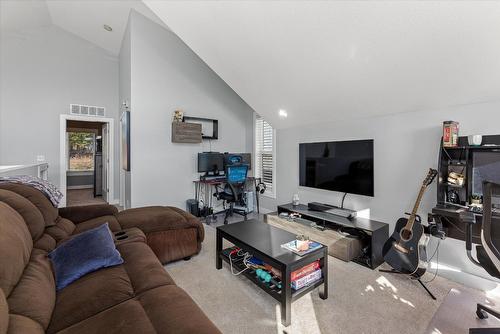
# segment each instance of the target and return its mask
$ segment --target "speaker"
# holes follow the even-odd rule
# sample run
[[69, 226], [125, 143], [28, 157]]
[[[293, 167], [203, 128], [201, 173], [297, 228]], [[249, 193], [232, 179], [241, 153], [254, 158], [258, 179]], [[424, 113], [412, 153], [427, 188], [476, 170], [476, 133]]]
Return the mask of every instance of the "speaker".
[[186, 211], [197, 217], [201, 216], [200, 215], [199, 208], [199, 204], [197, 200], [193, 199], [188, 199], [186, 202]]

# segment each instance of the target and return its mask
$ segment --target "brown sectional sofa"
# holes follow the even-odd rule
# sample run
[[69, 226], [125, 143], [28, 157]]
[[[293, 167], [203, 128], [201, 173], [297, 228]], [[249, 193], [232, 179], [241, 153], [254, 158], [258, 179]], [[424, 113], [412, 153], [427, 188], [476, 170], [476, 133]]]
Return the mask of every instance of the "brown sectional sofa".
[[[40, 206], [46, 209], [46, 203], [38, 195], [25, 189], [23, 196], [8, 190], [0, 189], [0, 334], [23, 333], [29, 334], [48, 333], [142, 333], [221, 333], [186, 293], [175, 284], [149, 246], [143, 242], [142, 232], [132, 228], [136, 237], [115, 243], [124, 260], [124, 264], [91, 272], [56, 293], [55, 280], [47, 254], [60, 242], [70, 235], [96, 226], [105, 221], [114, 229], [132, 227], [132, 220], [125, 219], [123, 225], [117, 213], [105, 206], [96, 207], [90, 210], [71, 209], [57, 210], [39, 210]], [[158, 221], [142, 231], [156, 243], [156, 232], [161, 232]], [[157, 248], [167, 258], [182, 256], [189, 250], [176, 252]], [[169, 231], [183, 230], [174, 224]], [[142, 221], [137, 227], [147, 226], [147, 221]], [[135, 214], [141, 218], [140, 209]], [[197, 233], [199, 229], [188, 227]]]
[[41, 192], [29, 186], [12, 183], [0, 183], [0, 189], [10, 190], [26, 198], [36, 207], [43, 217], [46, 227], [46, 232], [58, 242], [70, 236], [87, 230], [108, 222], [110, 228], [113, 232], [136, 227], [145, 233], [148, 244], [161, 262], [165, 263], [189, 257], [199, 253], [204, 236], [203, 226], [197, 218], [186, 212], [174, 207], [153, 206], [126, 210], [120, 212], [112, 205], [94, 205], [69, 207], [57, 209], [51, 203]]

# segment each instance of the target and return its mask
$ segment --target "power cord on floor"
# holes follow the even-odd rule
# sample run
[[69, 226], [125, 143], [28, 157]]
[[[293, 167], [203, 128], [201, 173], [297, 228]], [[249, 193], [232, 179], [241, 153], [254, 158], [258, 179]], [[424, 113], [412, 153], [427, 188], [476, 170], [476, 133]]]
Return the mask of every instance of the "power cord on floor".
[[442, 239], [438, 239], [438, 243], [434, 252], [430, 259], [429, 258], [428, 262], [431, 262], [435, 255], [436, 257], [436, 270], [433, 277], [429, 280], [427, 281], [423, 281], [423, 283], [427, 284], [433, 282], [437, 276], [439, 269], [439, 251], [441, 240]]

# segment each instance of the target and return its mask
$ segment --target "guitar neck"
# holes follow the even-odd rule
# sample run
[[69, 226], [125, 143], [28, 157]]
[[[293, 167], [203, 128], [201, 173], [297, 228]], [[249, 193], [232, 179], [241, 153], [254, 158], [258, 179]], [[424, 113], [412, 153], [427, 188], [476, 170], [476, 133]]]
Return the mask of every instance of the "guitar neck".
[[426, 185], [422, 185], [413, 209], [409, 218], [408, 221], [406, 228], [410, 230], [413, 228], [413, 225], [416, 219], [418, 210], [422, 199], [424, 194], [427, 187]]

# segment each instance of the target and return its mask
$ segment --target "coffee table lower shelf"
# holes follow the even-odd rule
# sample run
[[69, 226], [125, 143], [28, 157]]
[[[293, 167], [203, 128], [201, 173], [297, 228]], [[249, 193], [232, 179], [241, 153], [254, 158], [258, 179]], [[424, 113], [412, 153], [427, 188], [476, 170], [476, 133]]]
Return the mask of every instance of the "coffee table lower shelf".
[[[273, 284], [266, 283], [259, 279], [256, 275], [256, 271], [252, 269], [247, 269], [238, 276], [242, 275], [246, 277], [256, 285], [270, 295], [276, 300], [281, 302], [282, 298], [282, 289], [276, 288], [272, 288]], [[292, 302], [296, 300], [306, 294], [318, 287], [324, 283], [324, 279], [323, 277], [316, 281], [312, 284], [304, 287], [298, 290], [293, 290], [291, 297], [292, 298]], [[233, 261], [233, 266], [237, 272], [242, 271], [245, 267], [239, 263], [234, 263]], [[220, 254], [222, 260], [230, 265], [231, 264], [227, 256]]]

